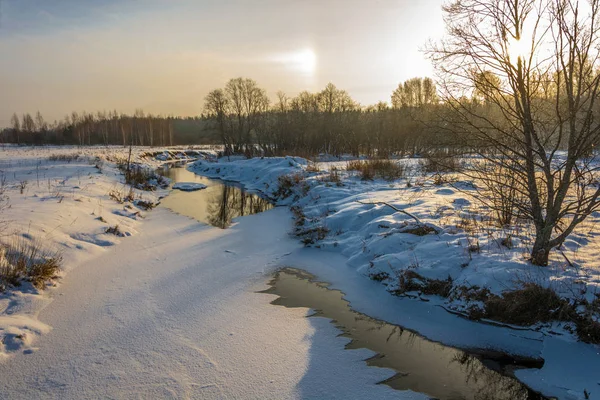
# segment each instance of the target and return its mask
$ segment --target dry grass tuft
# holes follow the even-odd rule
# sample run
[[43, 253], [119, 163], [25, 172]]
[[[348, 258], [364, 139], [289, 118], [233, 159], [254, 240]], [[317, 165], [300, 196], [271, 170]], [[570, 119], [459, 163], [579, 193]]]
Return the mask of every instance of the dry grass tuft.
[[53, 154], [48, 157], [49, 162], [50, 161], [60, 161], [69, 163], [73, 161], [75, 161], [81, 156], [77, 153], [71, 153], [69, 154]]
[[37, 289], [43, 289], [48, 281], [56, 278], [62, 261], [62, 255], [58, 252], [47, 249], [42, 246], [41, 242], [28, 240], [22, 237], [15, 237], [13, 240], [2, 246], [2, 256], [0, 259], [0, 281], [4, 287], [9, 286], [20, 286], [22, 280], [30, 281]]
[[119, 190], [115, 188], [114, 188], [109, 191], [108, 196], [112, 199], [121, 204], [125, 202], [133, 202], [135, 198], [135, 192], [133, 188], [134, 187], [130, 187], [128, 191], [126, 192], [123, 190]]
[[121, 231], [118, 224], [117, 225], [111, 226], [107, 228], [106, 227], [105, 233], [110, 234], [112, 234], [118, 236], [124, 236], [124, 235]]
[[452, 289], [453, 281], [450, 276], [445, 280], [425, 278], [413, 270], [411, 268], [398, 273], [398, 287], [394, 292], [395, 295], [402, 295], [407, 292], [416, 291], [428, 295], [437, 295], [445, 298], [449, 296]]
[[312, 163], [312, 162], [308, 164], [305, 170], [307, 172], [312, 173], [316, 173], [320, 172], [320, 168], [319, 168], [317, 163]]
[[306, 182], [303, 173], [296, 173], [292, 174], [284, 175], [278, 177], [278, 190], [274, 193], [275, 197], [283, 199], [290, 197], [294, 192], [296, 188], [299, 188], [302, 195], [306, 195], [310, 187]]
[[405, 172], [404, 166], [391, 160], [381, 159], [372, 159], [370, 160], [359, 160], [349, 161], [346, 166], [346, 171], [355, 171], [359, 172], [362, 180], [372, 180], [377, 177], [389, 181], [393, 181], [402, 178]]
[[564, 320], [573, 321], [577, 319], [575, 311], [572, 305], [567, 301], [559, 297], [552, 289], [543, 287], [534, 283], [523, 283], [520, 289], [505, 292], [501, 296], [491, 295], [485, 301], [485, 317], [491, 319], [502, 322], [507, 323], [526, 326], [535, 324], [539, 322], [548, 322], [554, 320]]

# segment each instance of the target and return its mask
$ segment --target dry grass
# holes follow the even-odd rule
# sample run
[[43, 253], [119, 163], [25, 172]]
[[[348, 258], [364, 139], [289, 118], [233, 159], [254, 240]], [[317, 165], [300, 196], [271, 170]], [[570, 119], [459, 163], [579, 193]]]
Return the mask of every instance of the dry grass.
[[407, 292], [416, 291], [428, 295], [437, 295], [445, 298], [449, 296], [452, 289], [453, 281], [450, 276], [445, 280], [426, 278], [420, 275], [412, 269], [408, 269], [398, 273], [398, 287], [394, 292], [395, 295], [402, 295]]
[[576, 324], [576, 332], [581, 340], [587, 343], [600, 343], [600, 322], [594, 320], [590, 317], [583, 317], [578, 320]]
[[328, 227], [322, 226], [319, 226], [311, 228], [298, 230], [296, 234], [298, 237], [302, 237], [301, 242], [306, 246], [317, 243], [319, 241], [323, 240], [327, 235], [330, 231]]
[[421, 170], [425, 173], [430, 173], [439, 174], [460, 171], [461, 167], [459, 159], [455, 155], [440, 151], [432, 151], [426, 153], [421, 163]]
[[23, 180], [19, 182], [18, 187], [20, 191], [20, 194], [24, 194], [25, 189], [27, 188], [28, 182], [27, 180]]
[[122, 190], [121, 190], [114, 188], [109, 191], [108, 196], [112, 199], [121, 204], [125, 202], [133, 202], [135, 198], [135, 192], [133, 188], [134, 187], [130, 187], [128, 191]]
[[329, 172], [329, 173], [318, 178], [320, 182], [324, 182], [327, 184], [332, 183], [330, 184], [334, 184], [339, 187], [343, 186], [343, 185], [340, 174], [336, 168], [332, 168]]
[[149, 191], [154, 191], [158, 187], [164, 188], [168, 186], [168, 181], [162, 176], [157, 174], [152, 170], [141, 165], [133, 163], [129, 163], [129, 165], [125, 159], [119, 159], [117, 162], [117, 167], [125, 175], [125, 183], [140, 190]]
[[485, 301], [485, 317], [494, 320], [511, 324], [528, 326], [541, 322], [548, 322], [554, 320], [567, 320], [571, 321], [576, 320], [576, 316], [575, 311], [568, 301], [560, 298], [552, 289], [543, 287], [534, 283], [523, 283], [520, 289], [505, 292], [501, 296], [491, 295]]
[[292, 174], [284, 175], [278, 177], [278, 190], [274, 193], [275, 197], [283, 199], [290, 197], [294, 192], [296, 188], [299, 188], [302, 194], [302, 195], [306, 195], [310, 188], [308, 184], [306, 183], [304, 175], [301, 173], [296, 173]]
[[306, 221], [306, 217], [301, 207], [297, 206], [293, 206], [290, 208], [291, 212], [294, 214], [295, 226], [299, 231], [300, 227], [305, 225]]
[[2, 257], [0, 261], [0, 280], [3, 286], [19, 286], [23, 280], [29, 281], [38, 289], [43, 289], [48, 281], [56, 278], [63, 258], [59, 252], [49, 250], [43, 247], [40, 241], [30, 240], [20, 237], [16, 237], [6, 244], [2, 245]]
[[149, 201], [141, 200], [138, 200], [134, 201], [134, 203], [137, 207], [145, 211], [151, 210], [158, 205]]
[[436, 234], [438, 233], [436, 229], [430, 226], [426, 225], [409, 225], [408, 227], [401, 229], [401, 233], [407, 233], [412, 234], [418, 236], [424, 236], [430, 234]]
[[359, 160], [349, 161], [346, 166], [346, 171], [356, 171], [360, 173], [361, 179], [366, 180], [372, 180], [376, 178], [380, 178], [389, 181], [393, 181], [402, 178], [405, 172], [404, 166], [391, 160], [379, 159], [372, 159], [370, 160]]
[[118, 224], [117, 225], [106, 228], [105, 233], [110, 234], [111, 234], [122, 237], [124, 235], [121, 231]]
[[305, 170], [307, 172], [312, 173], [316, 173], [320, 172], [320, 170], [317, 163], [312, 162], [310, 163], [309, 163]]
[[69, 154], [53, 154], [48, 157], [49, 162], [50, 161], [60, 161], [70, 163], [77, 160], [80, 156], [80, 154], [76, 153], [71, 153]]

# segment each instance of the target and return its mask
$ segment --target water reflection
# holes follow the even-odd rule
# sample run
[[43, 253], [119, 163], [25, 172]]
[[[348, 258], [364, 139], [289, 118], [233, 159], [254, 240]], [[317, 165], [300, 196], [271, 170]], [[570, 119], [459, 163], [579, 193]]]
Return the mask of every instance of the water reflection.
[[346, 347], [350, 349], [367, 348], [379, 354], [367, 361], [368, 365], [393, 369], [398, 373], [381, 383], [399, 390], [413, 390], [441, 400], [523, 400], [544, 399], [544, 397], [532, 391], [509, 374], [519, 366], [515, 361], [507, 358], [494, 360], [429, 341], [416, 334], [401, 327], [377, 320], [352, 310], [340, 291], [327, 289], [327, 285], [311, 281], [312, 276], [302, 271], [291, 269], [284, 269], [277, 273], [266, 292], [281, 296], [271, 303], [288, 307], [304, 307], [316, 310], [316, 314], [332, 319], [334, 323], [351, 341]]
[[230, 226], [234, 218], [258, 213], [274, 208], [271, 203], [257, 195], [246, 192], [242, 187], [234, 184], [213, 180], [197, 175], [178, 165], [160, 169], [159, 173], [171, 179], [173, 184], [179, 182], [195, 182], [205, 184], [207, 188], [199, 191], [187, 192], [175, 190], [162, 200], [161, 205], [181, 214], [212, 225], [224, 229]]
[[221, 191], [208, 200], [207, 211], [208, 209], [208, 218], [211, 225], [225, 229], [230, 226], [232, 219], [243, 216], [262, 212], [273, 208], [273, 205], [268, 201], [258, 196], [248, 193], [237, 187], [226, 185], [221, 185]]

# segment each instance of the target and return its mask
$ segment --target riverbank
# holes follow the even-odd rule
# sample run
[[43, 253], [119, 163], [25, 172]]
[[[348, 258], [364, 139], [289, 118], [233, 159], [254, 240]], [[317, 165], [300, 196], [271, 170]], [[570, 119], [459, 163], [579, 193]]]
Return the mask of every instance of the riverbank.
[[[0, 365], [0, 391], [5, 397], [14, 399], [51, 398], [77, 399], [98, 397], [295, 399], [300, 398], [380, 398], [425, 399], [423, 395], [406, 391], [398, 392], [377, 383], [394, 375], [392, 370], [368, 367], [363, 361], [374, 353], [364, 349], [348, 351], [343, 348], [349, 342], [324, 318], [305, 318], [310, 311], [277, 308], [269, 304], [275, 296], [256, 293], [267, 288], [266, 280], [287, 256], [302, 247], [287, 235], [292, 218], [288, 210], [281, 208], [237, 219], [230, 229], [213, 228], [160, 207], [147, 213], [128, 201], [120, 203], [111, 198], [109, 192], [122, 184], [122, 177], [117, 170], [116, 159], [127, 155], [127, 149], [116, 149], [113, 156], [104, 149], [28, 149], [18, 148], [12, 153], [4, 153], [5, 168], [14, 168], [11, 184], [11, 204], [17, 204], [21, 213], [12, 228], [19, 232], [31, 225], [29, 232], [53, 233], [45, 237], [47, 245], [63, 246], [64, 261], [61, 276], [49, 281], [45, 290], [23, 291], [23, 286], [5, 292], [8, 307], [2, 315], [10, 328], [2, 330], [3, 335], [10, 334], [16, 316], [27, 318], [20, 329], [26, 329], [21, 346], [5, 347], [7, 357]], [[40, 178], [40, 191], [58, 185], [71, 196], [61, 199], [24, 190], [24, 199], [17, 199], [19, 179], [34, 174], [38, 165], [45, 183]], [[123, 236], [109, 234], [99, 217], [119, 225]], [[157, 191], [144, 194], [151, 202], [167, 193]], [[97, 153], [104, 154], [101, 174], [95, 164]], [[81, 237], [94, 238], [94, 243], [79, 243]], [[136, 152], [132, 158], [143, 163]], [[53, 162], [47, 158], [58, 152]]]
[[126, 239], [122, 244], [70, 272], [54, 294], [55, 300], [39, 314], [40, 320], [53, 326], [52, 330], [38, 340], [38, 350], [30, 354], [18, 355], [0, 367], [0, 393], [11, 399], [49, 398], [77, 399], [102, 397], [261, 399], [327, 398], [332, 399], [364, 398], [424, 400], [424, 396], [408, 392], [400, 392], [376, 383], [393, 375], [391, 370], [369, 367], [362, 361], [374, 354], [367, 350], [344, 350], [348, 339], [337, 337], [339, 332], [324, 318], [306, 318], [308, 309], [291, 310], [270, 305], [275, 296], [256, 293], [267, 288], [265, 279], [286, 257], [301, 246], [286, 235], [291, 217], [287, 209], [281, 208], [239, 219], [231, 228], [224, 230], [208, 226], [158, 207], [143, 221], [139, 234]]
[[[506, 289], [517, 288], [524, 278], [553, 289], [566, 298], [576, 293], [585, 296], [592, 302], [600, 281], [600, 273], [593, 256], [597, 243], [584, 240], [589, 234], [584, 230], [573, 234], [563, 251], [575, 266], [566, 265], [565, 259], [555, 257], [548, 268], [531, 267], [521, 255], [527, 246], [525, 233], [513, 234], [511, 249], [501, 245], [502, 232], [479, 227], [469, 230], [459, 224], [473, 221], [472, 201], [468, 199], [469, 182], [433, 181], [415, 171], [391, 182], [380, 179], [365, 182], [355, 173], [345, 171], [345, 162], [311, 164], [298, 157], [210, 162], [198, 161], [191, 169], [202, 175], [236, 181], [293, 207], [296, 224], [295, 234], [305, 245], [316, 248], [316, 254], [305, 249], [287, 259], [287, 265], [307, 270], [345, 293], [353, 308], [362, 313], [417, 331], [432, 340], [458, 347], [487, 349], [544, 359], [544, 367], [539, 370], [521, 370], [517, 374], [526, 384], [548, 396], [569, 399], [598, 398], [600, 383], [594, 371], [600, 369], [600, 347], [579, 342], [570, 323], [552, 321], [531, 326], [513, 326], [486, 321], [476, 322], [469, 320], [466, 311], [473, 306], [481, 306], [476, 298], [440, 297], [425, 290], [427, 282], [450, 282], [449, 290], [457, 286], [484, 289], [499, 297]], [[415, 272], [412, 284], [402, 287], [402, 278], [408, 273]], [[408, 171], [418, 160], [400, 160]], [[422, 234], [414, 228], [423, 226], [430, 228]], [[589, 221], [592, 226], [598, 216], [593, 216]], [[565, 370], [574, 372], [565, 377]]]

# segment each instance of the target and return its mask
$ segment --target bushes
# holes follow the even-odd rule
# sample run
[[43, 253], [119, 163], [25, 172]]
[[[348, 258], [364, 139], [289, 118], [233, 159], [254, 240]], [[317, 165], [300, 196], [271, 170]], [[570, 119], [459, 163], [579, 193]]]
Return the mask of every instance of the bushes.
[[539, 322], [548, 322], [554, 320], [575, 320], [575, 312], [572, 306], [565, 300], [560, 298], [552, 289], [543, 287], [537, 284], [531, 283], [524, 283], [520, 289], [505, 292], [502, 296], [492, 295], [485, 300], [485, 317], [502, 322], [518, 325], [532, 325]]
[[133, 163], [128, 163], [124, 158], [116, 161], [118, 169], [125, 175], [125, 183], [137, 189], [147, 191], [154, 191], [157, 187], [166, 188], [170, 182], [162, 176], [157, 174], [152, 170], [141, 165]]
[[356, 160], [347, 162], [346, 171], [355, 171], [359, 172], [363, 180], [372, 180], [377, 177], [388, 181], [392, 181], [403, 177], [405, 171], [404, 166], [391, 160], [379, 159], [374, 159], [370, 160]]

